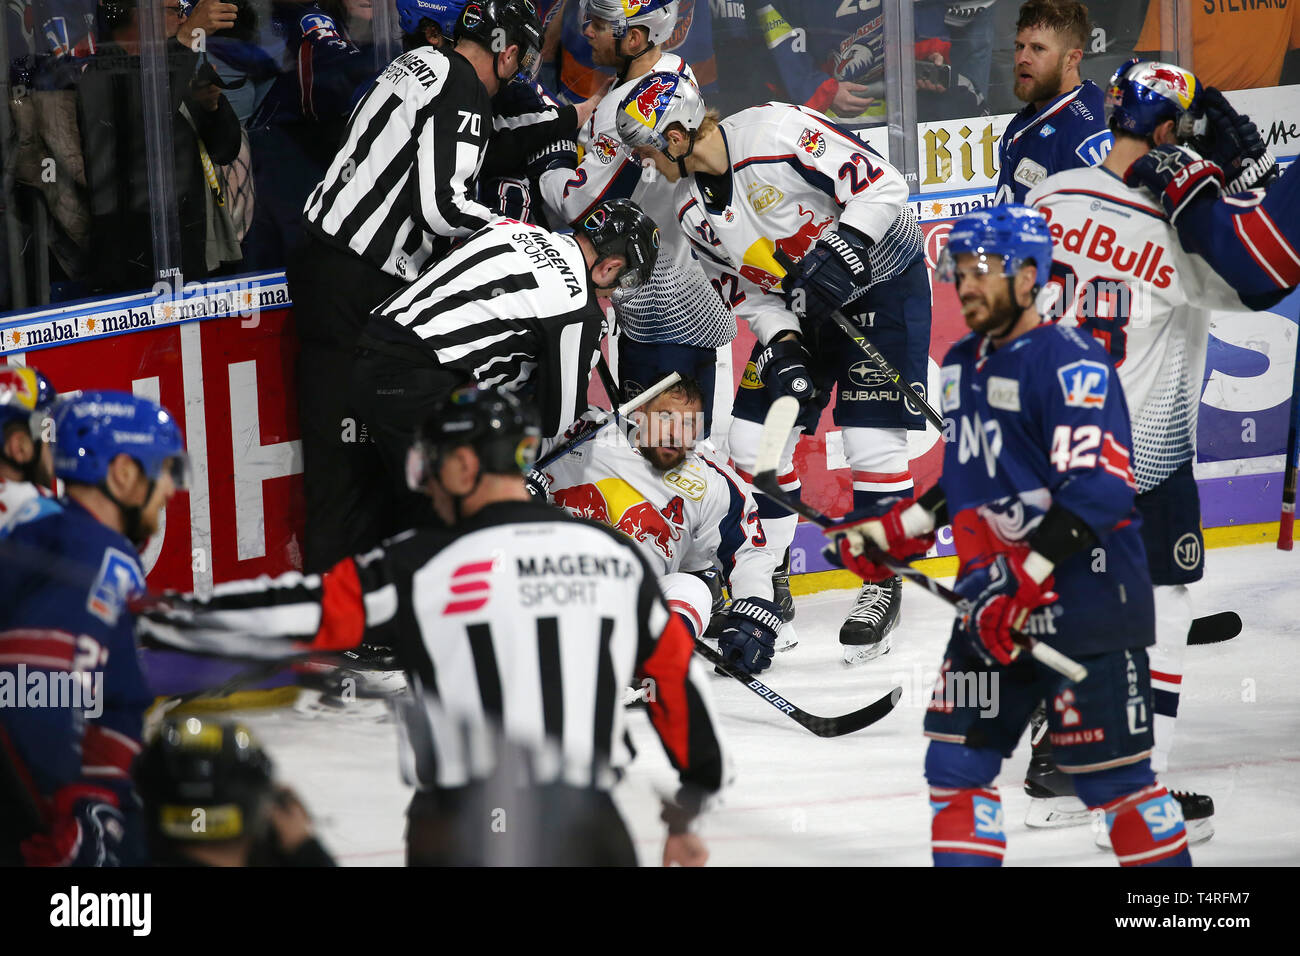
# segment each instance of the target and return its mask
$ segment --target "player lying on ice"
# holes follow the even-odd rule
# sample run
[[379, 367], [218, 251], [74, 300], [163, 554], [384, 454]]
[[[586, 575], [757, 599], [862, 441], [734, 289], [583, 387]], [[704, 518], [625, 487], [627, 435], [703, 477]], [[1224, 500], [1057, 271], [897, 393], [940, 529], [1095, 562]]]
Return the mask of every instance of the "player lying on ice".
[[[1013, 204], [972, 214], [954, 224], [939, 270], [954, 282], [970, 333], [949, 349], [941, 368], [941, 409], [945, 419], [945, 460], [940, 482], [915, 502], [900, 501], [835, 533], [832, 550], [841, 562], [866, 580], [881, 580], [892, 573], [873, 559], [883, 550], [898, 561], [922, 556], [933, 542], [935, 528], [951, 520], [960, 566], [955, 587], [966, 603], [951, 635], [923, 726], [930, 743], [924, 767], [932, 800], [932, 848], [935, 865], [1000, 866], [1007, 846], [995, 776], [1020, 739], [1038, 700], [1046, 698], [1049, 730], [1060, 769], [1072, 774], [1078, 794], [1091, 810], [1102, 810], [1120, 865], [1191, 865], [1181, 809], [1152, 771], [1152, 694], [1146, 648], [1154, 642], [1154, 606], [1129, 460], [1130, 426], [1127, 405], [1106, 353], [1094, 339], [1071, 325], [1045, 323], [1034, 302], [1053, 256], [1050, 232], [1041, 213]], [[1016, 632], [1040, 638], [1087, 667], [1087, 677], [1074, 684], [1023, 654]], [[961, 693], [972, 679], [994, 681], [997, 708], [986, 708]]]
[[703, 418], [704, 398], [696, 381], [684, 377], [632, 414], [627, 433], [613, 427], [546, 466], [542, 474], [550, 499], [576, 516], [599, 520], [631, 537], [656, 573], [670, 608], [681, 615], [694, 636], [704, 636], [715, 610], [715, 596], [706, 580], [716, 576], [715, 561], [728, 584], [733, 603], [715, 624], [721, 654], [748, 673], [758, 673], [770, 666], [779, 631], [782, 650], [795, 643], [793, 624], [782, 621], [781, 607], [773, 600], [772, 575], [783, 554], [769, 545], [749, 485], [728, 466], [696, 450], [695, 445]]

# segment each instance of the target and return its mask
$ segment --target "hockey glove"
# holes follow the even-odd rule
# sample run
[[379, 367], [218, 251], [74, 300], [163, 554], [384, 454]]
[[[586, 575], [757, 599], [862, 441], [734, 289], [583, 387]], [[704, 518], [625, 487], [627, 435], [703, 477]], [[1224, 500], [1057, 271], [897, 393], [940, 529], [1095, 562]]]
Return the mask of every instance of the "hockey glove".
[[53, 822], [45, 832], [34, 834], [21, 843], [21, 850], [26, 866], [69, 866], [114, 867], [120, 865], [119, 849], [126, 833], [125, 820], [120, 810], [108, 802], [86, 794], [84, 789], [76, 786], [62, 788], [53, 797]]
[[966, 601], [960, 624], [971, 645], [987, 664], [1010, 664], [1022, 650], [1013, 638], [1012, 632], [1022, 629], [1032, 611], [1056, 601], [1058, 596], [1052, 591], [1051, 563], [1035, 552], [1028, 551], [1023, 553], [999, 554], [988, 563], [967, 574], [956, 583], [955, 590]]
[[1207, 125], [1205, 137], [1198, 137], [1192, 142], [1198, 151], [1221, 168], [1228, 182], [1224, 189], [1225, 194], [1234, 194], [1253, 188], [1265, 186], [1277, 173], [1276, 160], [1268, 149], [1257, 127], [1248, 116], [1238, 113], [1218, 89], [1207, 86], [1201, 93], [1200, 99]]
[[719, 637], [719, 651], [728, 661], [749, 674], [759, 673], [770, 666], [775, 648], [775, 638], [783, 622], [780, 606], [774, 602], [750, 597], [733, 602], [726, 616], [723, 630]]
[[575, 170], [578, 166], [577, 145], [573, 140], [557, 140], [527, 158], [526, 167], [529, 177], [535, 180], [540, 178], [545, 173], [555, 169]]
[[524, 474], [525, 488], [533, 498], [543, 501], [549, 500], [550, 492], [550, 481], [544, 473], [532, 468]]
[[1175, 146], [1158, 146], [1134, 162], [1125, 173], [1124, 182], [1131, 187], [1146, 189], [1161, 203], [1172, 224], [1176, 224], [1178, 216], [1193, 202], [1201, 198], [1215, 199], [1220, 195], [1223, 184], [1223, 171], [1212, 161], [1198, 157], [1191, 151]]
[[528, 179], [522, 178], [503, 177], [486, 184], [484, 190], [489, 205], [496, 214], [503, 218], [515, 220], [519, 222], [529, 222], [532, 215], [532, 189]]
[[856, 290], [870, 285], [871, 275], [868, 250], [873, 241], [848, 225], [839, 225], [838, 230], [825, 233], [807, 254], [790, 268], [781, 288], [787, 305], [800, 319], [811, 315], [815, 321], [822, 321], [833, 311], [845, 305]]
[[[798, 400], [804, 413], [815, 407], [816, 391], [808, 365], [810, 357], [803, 345], [794, 338], [772, 342], [759, 354], [755, 362], [755, 372], [773, 400], [787, 394]], [[799, 424], [804, 424], [802, 413]]]
[[869, 551], [880, 550], [902, 563], [924, 555], [935, 542], [935, 520], [931, 512], [911, 499], [892, 498], [881, 501], [877, 506], [852, 513], [847, 518], [851, 523], [828, 532], [832, 541], [823, 551], [823, 556], [830, 562], [850, 570], [868, 582], [879, 583], [895, 576], [889, 568], [870, 559]]

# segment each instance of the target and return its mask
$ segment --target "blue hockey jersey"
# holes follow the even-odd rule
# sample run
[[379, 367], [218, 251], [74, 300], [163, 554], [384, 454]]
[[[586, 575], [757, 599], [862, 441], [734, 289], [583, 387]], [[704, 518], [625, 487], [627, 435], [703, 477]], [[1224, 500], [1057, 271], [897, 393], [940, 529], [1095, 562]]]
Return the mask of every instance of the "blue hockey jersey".
[[1129, 459], [1130, 431], [1128, 410], [1118, 377], [1100, 345], [1083, 331], [1063, 325], [1043, 324], [993, 352], [986, 337], [971, 334], [958, 341], [947, 353], [941, 369], [941, 407], [947, 436], [941, 485], [945, 494], [963, 576], [995, 554], [1029, 549], [1028, 539], [1050, 507], [1058, 504], [1082, 520], [1099, 539], [1100, 548], [1078, 552], [1055, 567], [1054, 588], [1060, 600], [1034, 612], [1024, 630], [1073, 656], [1149, 645], [1155, 641], [1152, 588], [1134, 504], [1136, 487]]
[[999, 143], [999, 171], [995, 204], [1024, 203], [1027, 192], [1051, 175], [1069, 169], [1100, 164], [1113, 145], [1113, 137], [1106, 124], [1103, 91], [1091, 81], [1085, 80], [1080, 86], [1052, 100], [1041, 110], [1035, 111], [1032, 103], [1019, 112], [1004, 131]]
[[[129, 599], [143, 591], [145, 576], [136, 550], [124, 536], [106, 527], [77, 503], [65, 498], [57, 509], [34, 509], [34, 519], [13, 525], [0, 548], [0, 723], [42, 799], [69, 785], [107, 789], [122, 806], [131, 790], [130, 766], [140, 749], [144, 710], [153, 700], [140, 666]], [[67, 676], [71, 674], [82, 690], [73, 692]], [[38, 684], [45, 693], [40, 701], [35, 696]]]

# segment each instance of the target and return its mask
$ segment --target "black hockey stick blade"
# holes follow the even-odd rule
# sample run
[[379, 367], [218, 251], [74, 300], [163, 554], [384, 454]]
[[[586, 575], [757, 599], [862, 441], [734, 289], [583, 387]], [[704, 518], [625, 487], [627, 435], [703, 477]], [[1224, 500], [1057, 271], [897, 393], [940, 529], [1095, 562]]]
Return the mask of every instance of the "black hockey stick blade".
[[1188, 645], [1201, 645], [1221, 643], [1236, 637], [1242, 630], [1242, 620], [1236, 612], [1228, 611], [1197, 618], [1192, 622], [1188, 637]]
[[894, 709], [902, 695], [902, 686], [895, 686], [890, 693], [861, 709], [838, 717], [821, 717], [808, 713], [790, 702], [756, 678], [738, 669], [707, 644], [697, 637], [695, 641], [695, 650], [722, 672], [745, 685], [751, 691], [764, 699], [780, 712], [820, 737], [824, 738], [842, 736], [862, 729], [880, 720]]

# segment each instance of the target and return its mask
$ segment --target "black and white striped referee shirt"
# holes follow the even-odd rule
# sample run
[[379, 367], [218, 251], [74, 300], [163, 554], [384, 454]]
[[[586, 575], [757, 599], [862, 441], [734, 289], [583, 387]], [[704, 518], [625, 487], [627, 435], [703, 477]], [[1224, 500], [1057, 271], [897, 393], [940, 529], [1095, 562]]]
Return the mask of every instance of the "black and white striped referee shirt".
[[208, 653], [282, 655], [304, 649], [343, 650], [366, 638], [394, 647], [416, 690], [404, 712], [402, 771], [420, 789], [455, 789], [488, 779], [495, 773], [499, 733], [522, 755], [523, 782], [610, 789], [632, 757], [626, 738], [622, 689], [651, 679], [650, 719], [682, 781], [679, 801], [689, 813], [722, 786], [726, 772], [703, 669], [693, 654], [693, 641], [679, 618], [667, 610], [654, 573], [628, 539], [600, 524], [572, 517], [540, 502], [509, 501], [491, 504], [450, 531], [421, 529], [398, 536], [365, 556], [345, 559], [323, 576], [295, 574], [218, 585], [209, 598], [176, 597], [169, 607], [147, 611], [139, 624], [144, 635], [171, 646]]
[[509, 219], [497, 219], [438, 261], [430, 264], [415, 280], [375, 309], [367, 330], [376, 337], [421, 345], [440, 366], [466, 373], [480, 385], [500, 388], [538, 407], [545, 435], [558, 435], [587, 409], [586, 395], [592, 365], [603, 335], [603, 314], [590, 283], [583, 251], [573, 237]]
[[494, 214], [477, 200], [477, 177], [494, 127], [489, 96], [469, 62], [452, 50], [422, 47], [400, 55], [378, 77], [350, 116], [344, 142], [323, 178], [312, 193], [304, 209], [308, 227], [327, 242], [342, 245], [394, 276], [411, 281], [427, 262], [444, 254], [455, 242], [485, 225]]

